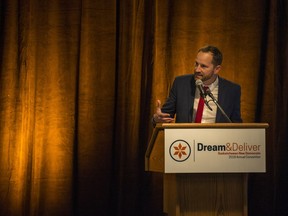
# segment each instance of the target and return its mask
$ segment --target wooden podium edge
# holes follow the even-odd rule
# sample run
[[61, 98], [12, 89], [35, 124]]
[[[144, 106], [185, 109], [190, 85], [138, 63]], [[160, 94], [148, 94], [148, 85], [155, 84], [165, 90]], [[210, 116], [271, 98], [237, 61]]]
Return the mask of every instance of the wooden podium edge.
[[270, 124], [266, 123], [163, 123], [161, 124], [157, 124], [155, 128], [163, 128], [161, 129], [170, 128], [268, 128]]
[[[147, 148], [145, 155], [145, 171], [150, 171], [150, 165], [149, 167], [150, 161], [150, 156], [152, 152], [155, 142], [155, 141], [158, 136], [158, 134], [160, 130], [164, 130], [163, 124], [157, 124], [153, 130], [153, 132]], [[158, 170], [161, 172], [161, 171], [163, 172], [162, 170]], [[164, 151], [163, 154], [164, 156]], [[164, 161], [163, 164], [164, 166]]]

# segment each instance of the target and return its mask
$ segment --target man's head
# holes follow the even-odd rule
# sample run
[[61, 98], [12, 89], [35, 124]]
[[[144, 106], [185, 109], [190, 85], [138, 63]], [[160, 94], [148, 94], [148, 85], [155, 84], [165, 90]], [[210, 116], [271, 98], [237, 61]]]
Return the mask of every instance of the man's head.
[[221, 51], [216, 47], [210, 45], [202, 47], [198, 50], [198, 54], [200, 52], [207, 53], [211, 53], [213, 57], [212, 62], [214, 66], [221, 65], [222, 63], [223, 57]]
[[222, 54], [219, 49], [213, 46], [206, 46], [199, 49], [195, 61], [195, 67], [194, 69], [195, 79], [201, 79], [205, 85], [209, 85], [214, 82], [217, 77], [217, 75], [221, 68], [222, 60], [223, 59]]

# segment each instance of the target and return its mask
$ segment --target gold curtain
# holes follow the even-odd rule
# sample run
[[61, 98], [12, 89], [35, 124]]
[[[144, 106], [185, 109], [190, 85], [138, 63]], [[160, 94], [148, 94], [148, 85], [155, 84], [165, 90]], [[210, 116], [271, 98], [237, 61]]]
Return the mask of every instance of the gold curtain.
[[275, 78], [278, 71], [274, 70], [275, 38], [276, 2], [272, 0], [212, 1], [177, 0], [173, 1], [153, 0], [98, 1], [90, 0], [1, 0], [0, 71], [0, 215], [159, 215], [162, 210], [162, 174], [148, 173], [144, 172], [144, 155], [152, 128], [150, 120], [153, 113], [156, 99], [160, 99], [164, 102], [175, 76], [193, 72], [194, 59], [198, 48], [207, 44], [217, 45], [224, 54], [223, 69], [220, 76], [238, 83], [242, 86], [241, 110], [244, 122], [266, 122], [270, 124], [267, 143], [267, 174], [251, 175], [251, 212], [260, 210], [252, 206], [265, 205], [260, 211], [271, 213], [276, 206], [267, 204], [274, 199], [275, 193], [271, 188], [275, 179], [275, 162], [273, 158], [275, 151], [274, 142], [277, 142], [275, 131], [275, 121], [277, 110], [274, 105], [276, 83]]

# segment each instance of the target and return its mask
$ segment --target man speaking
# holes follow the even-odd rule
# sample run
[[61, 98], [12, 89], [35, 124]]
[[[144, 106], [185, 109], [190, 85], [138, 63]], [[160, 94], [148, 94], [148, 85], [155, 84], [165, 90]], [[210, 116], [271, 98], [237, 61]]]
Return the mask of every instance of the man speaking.
[[182, 123], [188, 123], [192, 122], [199, 123], [226, 123], [230, 122], [237, 123], [242, 123], [240, 108], [241, 86], [225, 79], [221, 78], [218, 74], [221, 69], [222, 59], [223, 59], [222, 54], [218, 48], [213, 46], [206, 46], [199, 49], [195, 61], [194, 74], [183, 75], [175, 78], [167, 100], [161, 108], [161, 101], [157, 99], [157, 107], [152, 119], [154, 124], [159, 123], [167, 123], [171, 122]]

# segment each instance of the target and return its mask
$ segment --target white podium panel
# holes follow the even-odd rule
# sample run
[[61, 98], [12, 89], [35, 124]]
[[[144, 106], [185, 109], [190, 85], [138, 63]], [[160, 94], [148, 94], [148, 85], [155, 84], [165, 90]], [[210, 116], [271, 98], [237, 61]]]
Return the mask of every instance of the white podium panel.
[[164, 131], [164, 173], [249, 173], [266, 172], [265, 142], [265, 128], [189, 128], [185, 129], [173, 128], [166, 128]]

